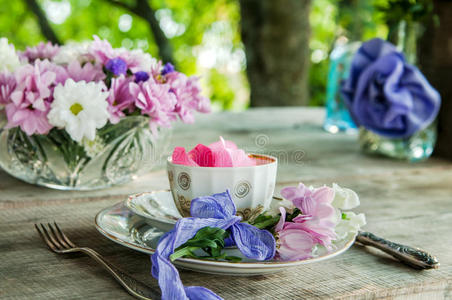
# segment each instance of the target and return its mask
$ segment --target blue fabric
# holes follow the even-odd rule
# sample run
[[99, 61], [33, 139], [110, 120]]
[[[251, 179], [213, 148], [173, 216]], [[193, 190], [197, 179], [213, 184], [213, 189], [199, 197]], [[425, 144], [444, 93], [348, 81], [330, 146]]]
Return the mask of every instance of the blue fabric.
[[220, 228], [231, 231], [231, 238], [243, 254], [247, 257], [259, 260], [267, 260], [274, 257], [276, 248], [276, 244], [273, 235], [269, 232], [265, 230], [261, 230], [249, 224], [240, 223], [241, 217], [235, 216], [236, 209], [228, 191], [204, 197], [193, 199], [190, 210], [192, 217], [179, 219], [173, 229], [162, 236], [160, 240], [155, 253], [151, 256], [153, 277], [157, 278], [162, 292], [162, 300], [179, 299], [189, 299], [193, 300], [202, 299], [222, 299], [207, 288], [196, 286], [188, 287], [184, 287], [179, 277], [178, 271], [170, 261], [169, 258], [176, 248], [180, 246], [193, 237], [200, 229], [208, 226]]
[[441, 99], [439, 94], [416, 67], [407, 63], [402, 53], [398, 52], [394, 45], [381, 39], [373, 39], [364, 43], [354, 56], [349, 76], [342, 84], [341, 93], [355, 122], [369, 130], [386, 137], [393, 138], [406, 138], [423, 129], [432, 123], [438, 114], [441, 103]]

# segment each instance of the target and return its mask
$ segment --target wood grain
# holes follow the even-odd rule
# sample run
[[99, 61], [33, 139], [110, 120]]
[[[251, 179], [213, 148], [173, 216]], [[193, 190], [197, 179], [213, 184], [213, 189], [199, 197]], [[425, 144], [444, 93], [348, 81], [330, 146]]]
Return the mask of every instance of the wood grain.
[[[442, 266], [437, 270], [417, 271], [400, 264], [381, 252], [356, 245], [339, 257], [312, 265], [301, 266], [275, 275], [251, 277], [216, 276], [181, 270], [181, 277], [186, 285], [202, 285], [213, 290], [226, 299], [452, 299], [452, 164], [437, 159], [418, 164], [411, 164], [361, 155], [354, 136], [328, 134], [319, 129], [324, 114], [319, 109], [254, 109], [244, 113], [224, 113], [201, 117], [196, 125], [176, 128], [172, 144], [190, 147], [199, 142], [208, 143], [222, 135], [252, 152], [279, 153], [280, 159], [277, 190], [284, 186], [302, 182], [317, 185], [335, 182], [356, 190], [361, 198], [360, 212], [366, 213], [368, 224], [365, 229], [391, 240], [425, 249], [438, 257]], [[77, 244], [94, 248], [123, 269], [151, 285], [158, 286], [150, 274], [149, 256], [119, 246], [102, 237], [94, 228], [93, 219], [98, 211], [123, 199], [127, 194], [168, 187], [165, 171], [159, 170], [144, 176], [132, 183], [101, 191], [81, 192], [54, 191], [25, 184], [0, 172], [0, 299], [126, 299], [130, 298], [109, 275], [87, 257], [79, 255], [59, 256], [47, 250], [34, 230], [33, 223], [57, 221]], [[258, 138], [267, 140], [264, 144], [256, 142]], [[297, 150], [304, 153], [299, 160]]]

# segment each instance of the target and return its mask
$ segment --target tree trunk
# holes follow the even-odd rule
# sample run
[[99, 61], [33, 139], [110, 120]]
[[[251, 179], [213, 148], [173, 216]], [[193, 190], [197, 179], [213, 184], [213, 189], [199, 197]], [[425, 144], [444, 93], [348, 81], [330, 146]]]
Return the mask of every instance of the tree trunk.
[[310, 23], [309, 18], [311, 0], [240, 0], [242, 24], [241, 35], [245, 47], [247, 63], [247, 71], [251, 92], [251, 106], [307, 105], [309, 100], [308, 84]]
[[438, 139], [434, 154], [452, 160], [452, 86], [451, 82], [452, 68], [452, 2], [445, 0], [434, 0], [434, 12], [439, 18], [440, 26], [436, 25], [433, 19], [427, 27], [420, 42], [418, 60], [422, 70], [430, 82], [440, 93], [442, 100], [442, 104], [439, 115], [438, 124]]
[[163, 62], [170, 62], [175, 65], [176, 64], [173, 57], [173, 52], [172, 47], [170, 42], [160, 27], [159, 23], [156, 17], [153, 8], [149, 4], [148, 0], [136, 0], [133, 6], [130, 2], [123, 2], [120, 0], [106, 0], [110, 3], [116, 5], [125, 9], [133, 13], [142, 18], [147, 22], [152, 33], [155, 41], [158, 47], [159, 55]]
[[54, 44], [61, 44], [61, 43], [57, 36], [50, 25], [45, 15], [45, 14], [39, 5], [35, 0], [27, 0], [25, 1], [29, 9], [33, 12], [37, 19], [41, 32], [46, 39]]

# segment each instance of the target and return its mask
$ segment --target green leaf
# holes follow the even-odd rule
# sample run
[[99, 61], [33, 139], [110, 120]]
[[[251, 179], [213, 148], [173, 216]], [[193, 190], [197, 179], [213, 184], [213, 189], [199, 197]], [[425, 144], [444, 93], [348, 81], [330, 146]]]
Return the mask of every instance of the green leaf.
[[[229, 256], [222, 252], [224, 248], [225, 244], [224, 240], [229, 236], [229, 232], [225, 231], [224, 229], [211, 227], [204, 227], [197, 232], [195, 236], [176, 249], [174, 253], [170, 256], [170, 260], [173, 261], [178, 258], [183, 257], [217, 260], [226, 260], [234, 262], [240, 261], [241, 257]], [[203, 255], [199, 255], [194, 252], [198, 250], [202, 250]]]
[[258, 216], [251, 225], [252, 225], [260, 229], [266, 229], [271, 228], [277, 224], [280, 219], [280, 215], [274, 216], [266, 215], [262, 214]]
[[290, 222], [296, 217], [300, 214], [302, 214], [301, 210], [297, 208], [296, 207], [292, 213], [287, 215], [286, 218], [286, 222]]

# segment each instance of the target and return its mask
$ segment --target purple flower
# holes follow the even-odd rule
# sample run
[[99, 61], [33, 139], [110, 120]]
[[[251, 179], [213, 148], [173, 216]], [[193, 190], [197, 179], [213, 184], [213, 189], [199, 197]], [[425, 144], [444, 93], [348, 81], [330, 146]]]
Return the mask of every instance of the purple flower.
[[116, 57], [118, 58], [109, 59], [106, 63], [105, 68], [116, 76], [118, 76], [124, 74], [124, 76], [127, 72], [128, 66], [127, 68], [127, 64], [122, 58]]
[[392, 44], [380, 39], [373, 39], [364, 43], [355, 55], [353, 59], [349, 77], [342, 85], [342, 94], [354, 120], [358, 124], [378, 134], [392, 138], [406, 138], [423, 129], [433, 122], [438, 113], [441, 101], [440, 96], [416, 67], [407, 63], [403, 55]]
[[43, 43], [45, 42], [40, 42], [37, 46], [31, 47], [27, 47], [27, 49], [23, 52], [18, 54], [22, 57], [25, 58], [29, 61], [32, 62], [36, 60], [37, 59], [48, 59], [50, 60], [54, 58], [58, 53], [60, 49], [58, 45], [54, 45], [53, 46], [51, 42]]
[[161, 75], [165, 75], [171, 73], [175, 71], [175, 67], [170, 63], [169, 62], [165, 64], [161, 72]]
[[152, 275], [157, 278], [162, 292], [162, 299], [222, 299], [211, 291], [202, 287], [184, 287], [179, 277], [178, 270], [169, 262], [169, 257], [174, 251], [178, 247], [194, 236], [200, 229], [208, 226], [220, 228], [231, 231], [231, 237], [241, 252], [247, 257], [259, 260], [267, 260], [273, 258], [275, 251], [275, 241], [271, 233], [265, 230], [260, 230], [255, 227], [245, 223], [240, 223], [241, 217], [235, 216], [236, 208], [227, 190], [226, 192], [204, 197], [200, 197], [192, 200], [190, 211], [192, 218], [181, 218], [176, 224], [174, 229], [164, 235], [160, 240], [155, 253], [151, 256], [152, 264]]
[[144, 82], [148, 80], [150, 76], [149, 75], [147, 72], [143, 71], [139, 71], [134, 74], [135, 78], [135, 81], [136, 83], [144, 81], [142, 82]]

